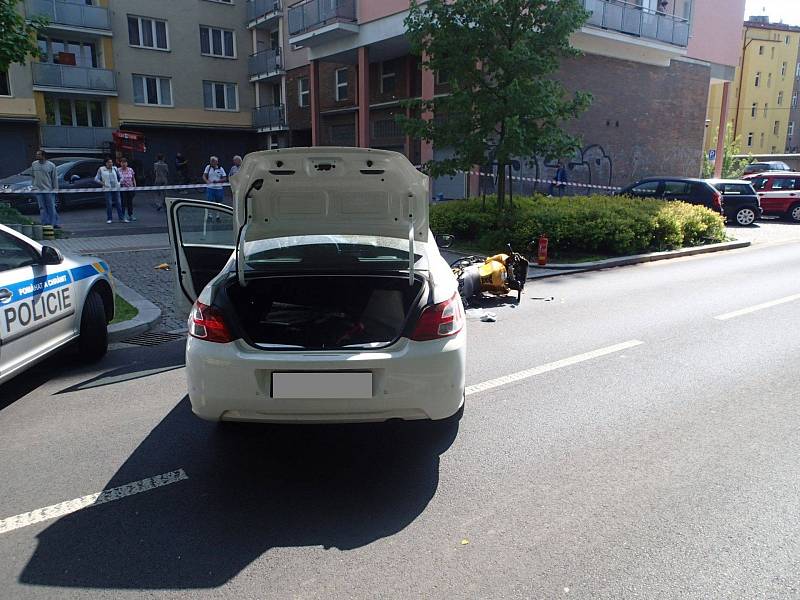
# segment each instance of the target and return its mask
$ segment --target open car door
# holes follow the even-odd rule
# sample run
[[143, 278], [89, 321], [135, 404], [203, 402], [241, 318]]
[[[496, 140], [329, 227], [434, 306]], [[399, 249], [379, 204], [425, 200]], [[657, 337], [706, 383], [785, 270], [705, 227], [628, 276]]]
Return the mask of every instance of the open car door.
[[230, 258], [235, 246], [235, 234], [233, 226], [233, 209], [225, 205], [206, 201], [171, 198], [166, 199], [169, 238], [175, 265], [175, 299], [177, 308], [188, 315], [192, 305], [205, 286], [221, 271]]

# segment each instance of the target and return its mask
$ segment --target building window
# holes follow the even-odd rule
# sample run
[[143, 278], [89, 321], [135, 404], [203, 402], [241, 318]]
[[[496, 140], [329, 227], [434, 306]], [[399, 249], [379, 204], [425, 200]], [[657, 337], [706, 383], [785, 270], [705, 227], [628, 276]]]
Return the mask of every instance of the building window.
[[749, 132], [747, 136], [747, 145], [748, 147], [752, 147], [753, 143], [753, 135], [755, 135], [751, 132]]
[[300, 107], [309, 107], [310, 91], [309, 82], [309, 78], [306, 77], [298, 79], [298, 103]]
[[98, 59], [98, 54], [94, 43], [90, 42], [39, 37], [37, 41], [38, 47], [41, 54], [40, 61], [51, 63], [96, 68], [100, 66]]
[[0, 71], [0, 96], [11, 96], [9, 76], [7, 71]]
[[397, 62], [393, 60], [388, 61], [383, 61], [381, 64], [381, 76], [380, 89], [381, 93], [390, 94], [394, 94], [396, 89], [396, 68]]
[[787, 35], [786, 35], [784, 40], [786, 45], [790, 45], [791, 41], [791, 36]]
[[201, 54], [209, 56], [228, 58], [236, 58], [235, 45], [235, 35], [234, 31], [202, 26], [200, 28]]
[[799, 78], [800, 78], [800, 63], [799, 61], [796, 67], [796, 77]]
[[165, 50], [169, 50], [168, 34], [166, 21], [128, 15], [128, 23], [129, 45], [136, 47]]
[[761, 72], [756, 72], [755, 77], [755, 84], [754, 82], [755, 87], [759, 87], [760, 86]]
[[785, 77], [787, 69], [787, 62], [784, 61], [782, 64], [781, 69], [781, 76], [784, 77]]
[[204, 106], [206, 110], [238, 111], [238, 93], [237, 84], [233, 83], [219, 82], [203, 81], [203, 88]]
[[783, 91], [779, 91], [777, 99], [777, 103], [779, 106], [783, 104], [783, 101], [784, 95]]
[[66, 98], [61, 98], [46, 94], [44, 98], [46, 124], [50, 125], [74, 127], [105, 127], [105, 113], [102, 100], [85, 100]]
[[799, 92], [795, 91], [792, 96], [791, 103], [791, 108], [797, 108], [798, 102], [798, 93]]
[[757, 109], [757, 103], [753, 103], [751, 109], [751, 117], [755, 118], [756, 117]]
[[769, 89], [771, 86], [772, 77], [771, 73], [768, 73], [767, 86]]
[[134, 103], [142, 105], [169, 106], [173, 106], [171, 88], [171, 78], [140, 75], [132, 74], [134, 97]]
[[795, 122], [794, 121], [790, 121], [788, 125], [787, 132], [788, 137], [793, 137], [794, 133]]
[[773, 133], [774, 135], [778, 135], [779, 133], [780, 121], [775, 121], [774, 124], [773, 129]]
[[775, 57], [775, 48], [773, 45], [771, 48], [771, 59], [774, 59]]
[[759, 145], [762, 149], [764, 146], [765, 133], [761, 132], [760, 135], [760, 140]]
[[758, 52], [759, 55], [763, 55], [764, 53], [764, 46], [760, 44]]
[[281, 84], [273, 84], [272, 87], [272, 104], [277, 106], [282, 104], [281, 91]]
[[338, 101], [346, 100], [348, 93], [348, 79], [347, 68], [342, 68], [335, 71], [335, 99]]
[[765, 119], [766, 118], [768, 117], [768, 105], [769, 104], [765, 103], [763, 111], [763, 115]]

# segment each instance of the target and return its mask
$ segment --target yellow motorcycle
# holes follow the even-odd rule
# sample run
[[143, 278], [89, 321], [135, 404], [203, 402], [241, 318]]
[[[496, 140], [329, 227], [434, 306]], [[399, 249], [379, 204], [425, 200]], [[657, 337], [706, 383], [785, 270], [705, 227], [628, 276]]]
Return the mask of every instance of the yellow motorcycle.
[[527, 279], [529, 262], [526, 258], [513, 250], [509, 244], [507, 253], [497, 254], [484, 259], [477, 256], [469, 256], [457, 259], [449, 265], [459, 281], [459, 293], [466, 304], [469, 299], [479, 296], [484, 292], [497, 296], [503, 296], [508, 294], [513, 290], [517, 292], [517, 302], [521, 301], [521, 295]]

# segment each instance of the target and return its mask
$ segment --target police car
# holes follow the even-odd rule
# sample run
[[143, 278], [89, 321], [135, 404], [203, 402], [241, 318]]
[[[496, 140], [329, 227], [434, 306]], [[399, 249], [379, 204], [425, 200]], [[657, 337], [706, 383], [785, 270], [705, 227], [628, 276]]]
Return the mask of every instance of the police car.
[[97, 258], [64, 256], [54, 247], [41, 245], [4, 225], [0, 225], [0, 384], [70, 343], [76, 341], [81, 357], [93, 361], [104, 355], [107, 349], [107, 325], [114, 317], [114, 299], [112, 279], [108, 265]]

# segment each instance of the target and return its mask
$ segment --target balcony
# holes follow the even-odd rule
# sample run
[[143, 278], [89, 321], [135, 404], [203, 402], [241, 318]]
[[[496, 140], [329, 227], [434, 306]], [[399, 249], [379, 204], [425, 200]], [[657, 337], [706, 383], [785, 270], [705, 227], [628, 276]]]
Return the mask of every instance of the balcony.
[[112, 142], [112, 136], [113, 128], [89, 127], [76, 127], [52, 125], [41, 125], [40, 129], [41, 143], [44, 148], [54, 148], [90, 150], [98, 150], [103, 149], [105, 145]]
[[359, 29], [356, 16], [356, 0], [308, 0], [290, 7], [288, 14], [289, 41], [293, 44], [300, 44], [312, 47], [358, 33]]
[[665, 43], [684, 48], [688, 45], [689, 33], [689, 20], [620, 0], [583, 0], [584, 8], [591, 13], [586, 24], [592, 26], [621, 33]]
[[266, 105], [258, 107], [253, 110], [253, 126], [260, 132], [283, 130], [288, 129], [286, 121], [285, 106], [281, 105]]
[[248, 57], [248, 72], [250, 77], [250, 81], [267, 80], [283, 74], [284, 72], [281, 53], [279, 48], [275, 49], [270, 49], [258, 52]]
[[282, 15], [282, 5], [281, 0], [247, 0], [247, 16], [249, 28], [256, 27], [269, 23], [278, 18]]
[[38, 91], [65, 91], [75, 93], [81, 93], [113, 96], [117, 95], [115, 75], [112, 70], [88, 67], [73, 66], [39, 62], [32, 63], [34, 88]]
[[83, 2], [78, 2], [74, 0], [25, 0], [26, 13], [28, 17], [37, 16], [44, 16], [49, 20], [48, 29], [58, 29], [75, 30], [76, 28], [98, 30], [104, 35], [111, 35], [111, 29], [108, 9], [100, 6], [90, 6]]

